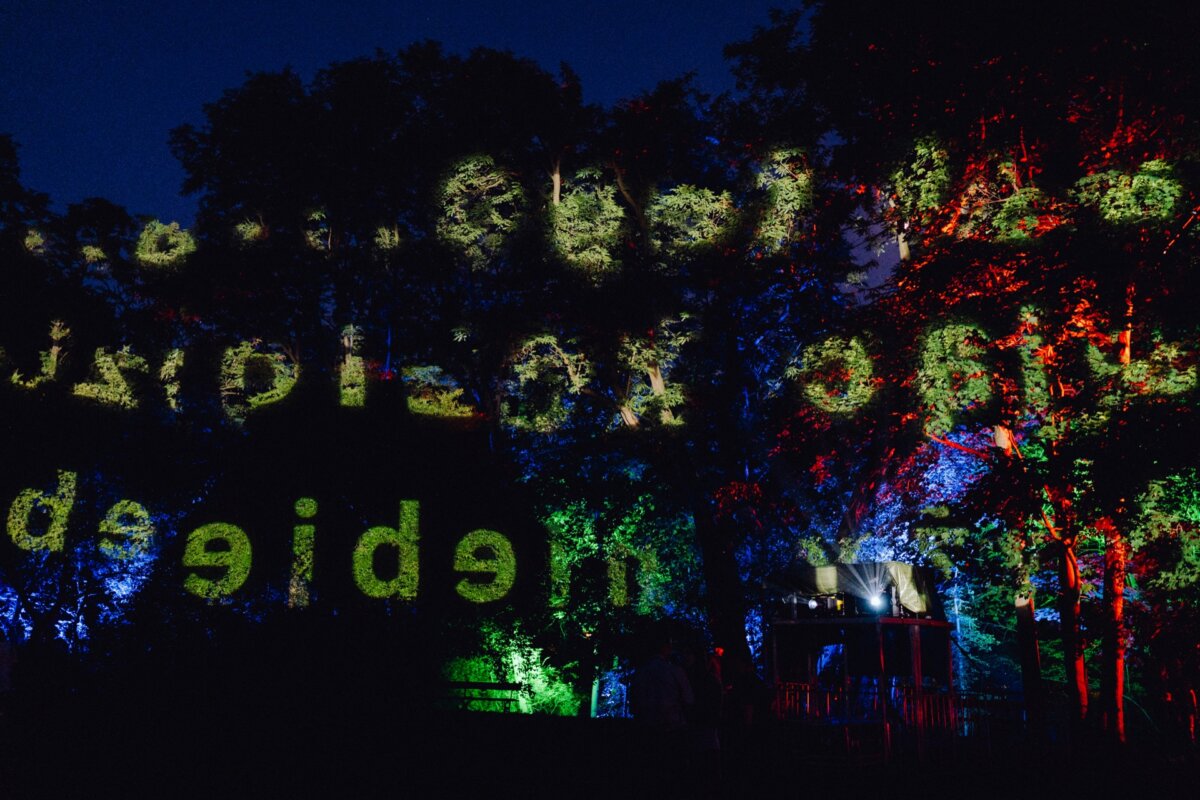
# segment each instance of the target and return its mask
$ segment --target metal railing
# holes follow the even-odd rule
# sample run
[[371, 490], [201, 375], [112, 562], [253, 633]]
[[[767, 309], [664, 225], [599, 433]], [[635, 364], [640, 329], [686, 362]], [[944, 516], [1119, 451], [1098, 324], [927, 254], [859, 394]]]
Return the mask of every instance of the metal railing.
[[781, 719], [817, 724], [842, 725], [874, 722], [887, 723], [894, 728], [917, 728], [934, 731], [945, 731], [964, 736], [990, 731], [996, 724], [1010, 729], [1024, 725], [1024, 709], [1020, 698], [1015, 696], [960, 694], [937, 689], [922, 689], [903, 685], [879, 687], [875, 685], [858, 685], [827, 687], [788, 682], [776, 685], [775, 712]]

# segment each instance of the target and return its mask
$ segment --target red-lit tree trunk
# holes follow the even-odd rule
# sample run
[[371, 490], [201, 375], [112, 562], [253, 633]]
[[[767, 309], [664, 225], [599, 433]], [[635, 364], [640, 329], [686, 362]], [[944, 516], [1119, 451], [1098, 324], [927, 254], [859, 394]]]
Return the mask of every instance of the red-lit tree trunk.
[[1120, 743], [1125, 742], [1124, 689], [1124, 677], [1126, 646], [1126, 634], [1124, 620], [1124, 593], [1128, 551], [1128, 545], [1112, 520], [1104, 519], [1098, 525], [1105, 535], [1105, 560], [1104, 583], [1105, 613], [1103, 637], [1103, 663], [1101, 679], [1101, 726], [1111, 739]]
[[1080, 610], [1081, 582], [1074, 536], [1062, 538], [1061, 544], [1059, 609], [1069, 715], [1073, 731], [1078, 731], [1087, 714], [1088, 706], [1088, 693], [1083, 644], [1080, 628]]

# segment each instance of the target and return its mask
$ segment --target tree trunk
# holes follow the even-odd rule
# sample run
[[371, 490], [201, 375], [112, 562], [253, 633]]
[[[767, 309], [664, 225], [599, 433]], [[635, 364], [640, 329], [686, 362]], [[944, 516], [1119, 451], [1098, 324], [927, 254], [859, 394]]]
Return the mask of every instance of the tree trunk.
[[[665, 380], [663, 377], [661, 369], [657, 363], [651, 363], [647, 370], [647, 373], [653, 395], [658, 398], [664, 398], [666, 393]], [[664, 405], [660, 413], [660, 420], [664, 423], [668, 424], [674, 422], [674, 416], [672, 410]]]
[[1087, 714], [1088, 694], [1083, 645], [1080, 629], [1080, 606], [1081, 584], [1075, 542], [1072, 538], [1062, 541], [1063, 552], [1060, 562], [1060, 589], [1059, 602], [1061, 633], [1068, 700], [1068, 710], [1072, 733], [1079, 734], [1081, 725]]
[[911, 249], [902, 226], [897, 229], [896, 235], [899, 251], [899, 257], [901, 262], [907, 262], [911, 260]]
[[1105, 563], [1104, 582], [1105, 618], [1103, 638], [1103, 651], [1104, 657], [1101, 681], [1102, 728], [1112, 741], [1125, 743], [1125, 721], [1123, 697], [1126, 646], [1123, 614], [1125, 579], [1127, 565], [1128, 545], [1112, 520], [1104, 520], [1100, 526], [1105, 534]]
[[618, 412], [624, 425], [631, 428], [635, 428], [639, 426], [639, 421], [636, 415], [630, 406], [625, 403], [621, 403], [618, 408]]
[[562, 187], [561, 160], [556, 159], [551, 172], [552, 188], [552, 204], [557, 207], [561, 202]]
[[1033, 598], [1018, 596], [1014, 600], [1017, 623], [1017, 635], [1022, 677], [1022, 684], [1029, 727], [1035, 739], [1041, 740], [1044, 734], [1045, 716], [1045, 704]]
[[701, 498], [694, 511], [696, 534], [703, 562], [703, 572], [707, 590], [707, 606], [710, 629], [714, 638], [714, 645], [724, 648], [727, 652], [746, 663], [751, 663], [745, 627], [746, 606], [734, 550], [736, 543], [736, 531], [730, 522], [716, 519], [712, 508], [705, 498]]

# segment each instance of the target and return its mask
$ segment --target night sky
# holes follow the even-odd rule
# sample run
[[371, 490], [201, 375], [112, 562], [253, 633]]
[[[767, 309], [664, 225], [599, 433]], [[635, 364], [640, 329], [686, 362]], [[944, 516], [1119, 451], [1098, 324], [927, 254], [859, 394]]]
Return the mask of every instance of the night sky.
[[723, 45], [747, 37], [756, 26], [766, 25], [768, 8], [798, 6], [794, 0], [728, 0], [563, 2], [496, 0], [361, 0], [355, 3], [188, 0], [149, 2], [142, 0], [0, 0], [0, 133], [10, 133], [18, 141], [23, 184], [49, 194], [56, 210], [90, 196], [102, 196], [126, 206], [130, 212], [191, 223], [196, 201], [178, 195], [184, 174], [167, 147], [168, 130], [186, 122], [201, 123], [203, 105], [241, 83], [247, 71], [275, 71], [290, 65], [307, 80], [331, 62], [398, 49], [427, 38], [443, 42], [449, 51], [463, 53], [478, 45], [506, 50], [535, 60], [553, 73], [564, 60], [581, 75], [586, 101], [606, 104], [653, 87], [658, 82], [694, 69], [700, 89], [713, 93], [733, 88], [733, 79], [721, 55]]

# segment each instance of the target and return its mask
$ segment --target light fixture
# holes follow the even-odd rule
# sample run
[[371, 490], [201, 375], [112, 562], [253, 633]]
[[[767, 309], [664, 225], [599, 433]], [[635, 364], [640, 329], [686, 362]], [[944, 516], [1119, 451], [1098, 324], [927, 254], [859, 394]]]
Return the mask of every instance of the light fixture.
[[809, 598], [807, 605], [810, 610], [816, 610], [819, 605], [817, 598]]
[[877, 610], [882, 609], [884, 605], [884, 601], [881, 595], [874, 595], [869, 598], [869, 604], [871, 608]]

